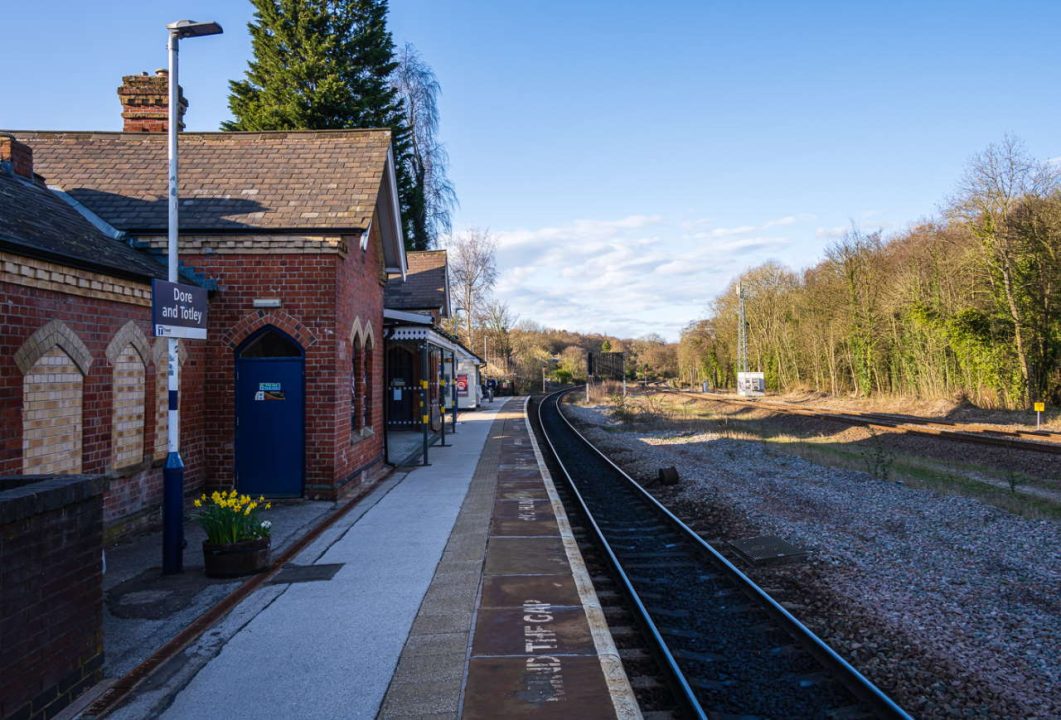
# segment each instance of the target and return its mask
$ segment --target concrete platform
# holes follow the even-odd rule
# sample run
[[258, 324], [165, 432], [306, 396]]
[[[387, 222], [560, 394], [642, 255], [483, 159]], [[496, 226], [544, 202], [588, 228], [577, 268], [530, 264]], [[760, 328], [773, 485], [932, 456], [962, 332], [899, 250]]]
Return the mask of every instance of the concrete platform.
[[256, 591], [207, 633], [138, 687], [132, 699], [110, 716], [116, 718], [290, 717], [305, 718], [632, 718], [641, 717], [553, 486], [538, 464], [537, 451], [523, 415], [525, 400], [519, 397], [463, 416], [449, 447], [431, 447], [431, 465], [399, 473], [384, 482], [295, 559], [297, 565], [335, 565], [317, 581], [267, 584]]

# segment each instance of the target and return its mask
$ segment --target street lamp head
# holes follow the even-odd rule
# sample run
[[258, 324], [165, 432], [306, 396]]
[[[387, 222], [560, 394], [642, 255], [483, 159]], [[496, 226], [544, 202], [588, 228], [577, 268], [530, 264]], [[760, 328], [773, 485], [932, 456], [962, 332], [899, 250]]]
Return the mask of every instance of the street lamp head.
[[223, 31], [222, 27], [216, 22], [198, 22], [191, 20], [180, 20], [166, 25], [170, 33], [179, 38], [185, 38], [221, 34]]

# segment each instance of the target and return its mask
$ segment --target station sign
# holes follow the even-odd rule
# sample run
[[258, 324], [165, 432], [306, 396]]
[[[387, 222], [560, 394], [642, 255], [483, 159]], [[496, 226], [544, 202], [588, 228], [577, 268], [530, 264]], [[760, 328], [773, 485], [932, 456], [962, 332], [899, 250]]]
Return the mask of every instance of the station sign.
[[205, 289], [190, 285], [170, 282], [154, 279], [152, 283], [152, 323], [154, 330], [153, 336], [194, 339], [207, 339], [207, 317], [208, 295]]

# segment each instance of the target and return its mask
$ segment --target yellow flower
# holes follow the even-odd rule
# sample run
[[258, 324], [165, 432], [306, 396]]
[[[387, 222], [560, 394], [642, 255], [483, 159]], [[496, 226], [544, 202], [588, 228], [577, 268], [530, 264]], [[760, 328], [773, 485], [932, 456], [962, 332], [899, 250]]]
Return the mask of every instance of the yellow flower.
[[194, 507], [198, 508], [202, 508], [202, 503], [200, 499], [196, 499], [193, 503]]
[[267, 510], [271, 510], [271, 503], [266, 503], [265, 508]]
[[238, 494], [237, 492], [234, 488], [230, 491], [229, 496], [235, 498]]
[[259, 503], [264, 502], [264, 496], [262, 495], [260, 495], [258, 499], [258, 501]]
[[251, 512], [251, 508], [248, 506], [243, 512], [244, 515], [248, 517]]

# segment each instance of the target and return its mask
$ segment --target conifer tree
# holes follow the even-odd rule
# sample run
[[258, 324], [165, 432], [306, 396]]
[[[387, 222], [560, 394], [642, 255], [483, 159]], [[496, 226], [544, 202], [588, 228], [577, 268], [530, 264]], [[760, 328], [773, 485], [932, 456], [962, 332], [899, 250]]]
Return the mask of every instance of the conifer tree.
[[390, 127], [406, 245], [414, 250], [410, 207], [415, 187], [408, 174], [410, 143], [397, 91], [388, 80], [397, 66], [393, 41], [386, 24], [388, 0], [252, 0], [257, 12], [249, 26], [254, 54], [243, 80], [231, 81], [229, 103], [234, 119], [222, 124], [222, 129], [251, 131]]

